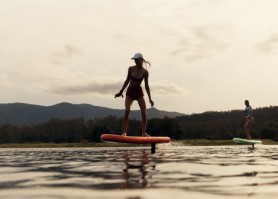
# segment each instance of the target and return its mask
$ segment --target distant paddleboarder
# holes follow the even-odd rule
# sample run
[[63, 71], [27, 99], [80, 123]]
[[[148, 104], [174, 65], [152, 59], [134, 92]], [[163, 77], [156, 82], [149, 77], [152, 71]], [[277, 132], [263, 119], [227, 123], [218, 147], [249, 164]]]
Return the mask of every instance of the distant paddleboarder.
[[115, 98], [118, 97], [122, 96], [123, 98], [123, 92], [128, 85], [128, 87], [126, 92], [125, 105], [125, 111], [123, 127], [123, 131], [122, 135], [125, 136], [127, 135], [127, 131], [129, 118], [130, 109], [132, 104], [134, 100], [137, 100], [141, 111], [142, 119], [142, 136], [149, 136], [146, 132], [147, 117], [146, 112], [146, 103], [145, 103], [143, 90], [141, 86], [142, 81], [144, 80], [145, 86], [145, 87], [151, 106], [154, 106], [154, 102], [152, 101], [151, 96], [148, 80], [149, 76], [149, 72], [143, 67], [143, 64], [148, 64], [150, 67], [150, 62], [146, 61], [141, 53], [137, 53], [130, 59], [133, 59], [136, 65], [134, 66], [129, 67], [127, 77], [124, 83], [122, 89], [118, 92], [120, 93], [115, 94]]
[[245, 134], [247, 138], [247, 139], [251, 140], [252, 138], [250, 132], [250, 128], [252, 124], [254, 119], [253, 120], [252, 107], [250, 105], [248, 100], [245, 100], [245, 106], [246, 104], [245, 111], [245, 115], [244, 130]]

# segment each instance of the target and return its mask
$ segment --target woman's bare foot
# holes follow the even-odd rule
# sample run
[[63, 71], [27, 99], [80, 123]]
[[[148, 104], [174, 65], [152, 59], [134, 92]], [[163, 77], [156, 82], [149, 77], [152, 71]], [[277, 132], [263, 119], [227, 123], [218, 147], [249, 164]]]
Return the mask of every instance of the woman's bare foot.
[[126, 136], [128, 134], [126, 133], [122, 133], [121, 137], [122, 136]]
[[142, 137], [152, 137], [146, 133], [144, 133], [143, 132]]
[[252, 138], [250, 134], [248, 137], [247, 135], [247, 140], [252, 140]]

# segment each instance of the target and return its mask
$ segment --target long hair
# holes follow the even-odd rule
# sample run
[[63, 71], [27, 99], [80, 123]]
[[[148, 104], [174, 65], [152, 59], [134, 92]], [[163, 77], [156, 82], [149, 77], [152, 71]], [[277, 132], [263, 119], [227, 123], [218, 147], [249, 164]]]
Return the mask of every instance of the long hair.
[[150, 68], [151, 67], [151, 63], [148, 61], [146, 61], [143, 57], [142, 60], [143, 58], [143, 62], [145, 65], [147, 69], [147, 64]]

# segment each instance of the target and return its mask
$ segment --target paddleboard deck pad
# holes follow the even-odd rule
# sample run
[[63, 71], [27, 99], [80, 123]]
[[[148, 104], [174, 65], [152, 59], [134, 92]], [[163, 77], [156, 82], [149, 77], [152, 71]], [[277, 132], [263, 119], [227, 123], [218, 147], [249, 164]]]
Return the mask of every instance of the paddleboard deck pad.
[[106, 142], [117, 142], [126, 143], [143, 144], [148, 144], [165, 143], [169, 143], [171, 139], [168, 137], [151, 137], [133, 136], [125, 136], [113, 134], [102, 134], [100, 138], [101, 138], [101, 141]]
[[235, 143], [248, 144], [262, 144], [262, 141], [260, 140], [252, 140], [237, 138], [233, 138], [233, 140]]

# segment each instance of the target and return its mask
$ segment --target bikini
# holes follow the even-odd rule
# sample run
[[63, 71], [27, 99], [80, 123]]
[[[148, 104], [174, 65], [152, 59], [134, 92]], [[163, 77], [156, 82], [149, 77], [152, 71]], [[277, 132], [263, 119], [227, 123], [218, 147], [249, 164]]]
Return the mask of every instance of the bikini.
[[[126, 96], [130, 97], [133, 100], [137, 100], [142, 97], [144, 96], [143, 90], [141, 86], [131, 87], [129, 86], [126, 93]], [[142, 77], [134, 77], [131, 71], [131, 80], [136, 82], [140, 85], [142, 82], [144, 78], [144, 71], [141, 76]]]

